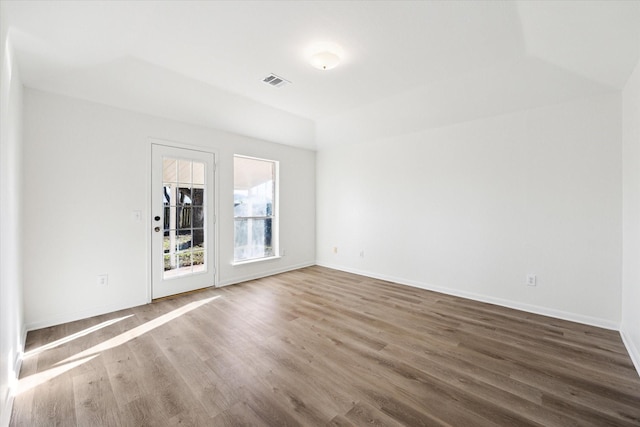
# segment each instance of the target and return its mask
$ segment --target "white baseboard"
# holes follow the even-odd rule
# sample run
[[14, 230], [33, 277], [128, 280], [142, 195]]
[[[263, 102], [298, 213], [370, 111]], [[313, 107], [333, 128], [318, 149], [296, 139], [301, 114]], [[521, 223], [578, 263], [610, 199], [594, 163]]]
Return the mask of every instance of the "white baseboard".
[[[147, 304], [149, 301], [144, 299], [131, 302], [122, 302], [114, 304], [85, 309], [71, 313], [67, 313], [43, 318], [28, 322], [26, 325], [26, 331], [30, 331], [43, 328], [80, 320], [91, 317], [109, 313], [134, 307]], [[312, 261], [277, 269], [269, 270], [254, 274], [237, 277], [219, 282], [217, 286], [225, 286], [289, 271], [314, 265], [316, 263]]]
[[235, 284], [270, 276], [311, 266], [316, 265], [316, 262], [306, 262], [281, 268], [273, 269], [252, 274], [235, 277], [226, 280], [222, 280], [218, 283], [217, 287], [222, 287]]
[[609, 320], [587, 316], [575, 313], [538, 306], [523, 303], [450, 288], [436, 286], [412, 280], [364, 271], [327, 263], [317, 262], [317, 265], [364, 276], [378, 279], [450, 295], [493, 304], [505, 307], [556, 318], [606, 329], [619, 331], [620, 324]]
[[10, 422], [13, 405], [14, 396], [10, 389], [3, 400], [2, 410], [0, 413], [0, 427], [8, 427]]
[[623, 342], [637, 371], [640, 377], [640, 351], [634, 343], [630, 337], [630, 335], [625, 332], [624, 328], [621, 328], [620, 333]]
[[123, 302], [102, 306], [89, 308], [71, 313], [68, 313], [47, 317], [26, 323], [26, 331], [30, 331], [52, 326], [58, 325], [100, 315], [109, 313], [134, 307], [147, 304], [149, 302], [145, 299], [143, 300], [128, 302]]
[[16, 376], [13, 378], [9, 378], [9, 387], [5, 396], [3, 397], [0, 415], [0, 427], [8, 427], [9, 425], [12, 413], [14, 398], [16, 394], [16, 388], [18, 385], [18, 379], [22, 363], [22, 355], [23, 355], [26, 342], [26, 336], [27, 332], [26, 325], [23, 324], [20, 337], [20, 347], [17, 352], [13, 365], [13, 372]]

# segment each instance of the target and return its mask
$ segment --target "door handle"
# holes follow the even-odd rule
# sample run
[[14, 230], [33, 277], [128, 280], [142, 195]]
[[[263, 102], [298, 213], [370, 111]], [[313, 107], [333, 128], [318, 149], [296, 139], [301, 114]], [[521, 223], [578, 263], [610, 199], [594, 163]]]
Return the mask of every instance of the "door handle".
[[156, 221], [160, 221], [161, 217], [159, 216], [155, 216], [154, 219]]
[[155, 232], [159, 232], [160, 231], [160, 227], [155, 227], [154, 230]]

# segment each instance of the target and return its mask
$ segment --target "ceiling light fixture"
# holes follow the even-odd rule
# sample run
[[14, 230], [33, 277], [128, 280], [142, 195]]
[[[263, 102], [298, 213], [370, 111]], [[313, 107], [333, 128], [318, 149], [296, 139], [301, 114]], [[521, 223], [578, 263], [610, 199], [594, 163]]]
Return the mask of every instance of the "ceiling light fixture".
[[312, 66], [320, 70], [329, 70], [337, 66], [340, 61], [340, 56], [333, 52], [326, 50], [315, 53], [311, 56], [310, 61]]
[[337, 66], [345, 57], [345, 53], [342, 47], [334, 42], [326, 41], [317, 41], [311, 44], [306, 48], [304, 53], [306, 58], [314, 68], [321, 70], [329, 70]]

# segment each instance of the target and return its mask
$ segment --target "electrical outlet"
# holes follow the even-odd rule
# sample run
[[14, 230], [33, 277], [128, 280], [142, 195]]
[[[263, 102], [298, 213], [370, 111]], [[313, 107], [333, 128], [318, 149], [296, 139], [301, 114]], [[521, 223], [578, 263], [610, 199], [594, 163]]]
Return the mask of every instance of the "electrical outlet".
[[537, 276], [534, 274], [528, 274], [526, 277], [526, 284], [529, 286], [536, 286], [537, 284]]
[[101, 274], [97, 276], [97, 285], [100, 286], [107, 286], [108, 284], [108, 275], [106, 274]]
[[364, 258], [365, 254], [364, 250], [361, 250], [360, 253], [360, 257], [363, 258]]
[[333, 253], [336, 254], [338, 253], [338, 249], [337, 247], [333, 247]]

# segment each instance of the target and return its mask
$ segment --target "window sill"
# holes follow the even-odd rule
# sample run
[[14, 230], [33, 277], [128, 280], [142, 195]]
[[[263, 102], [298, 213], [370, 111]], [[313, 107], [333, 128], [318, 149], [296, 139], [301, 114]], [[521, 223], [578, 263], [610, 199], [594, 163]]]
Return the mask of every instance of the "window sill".
[[281, 258], [281, 256], [271, 256], [273, 257], [269, 257], [254, 259], [243, 261], [235, 261], [230, 264], [233, 266], [240, 266], [244, 265], [257, 263], [269, 261], [276, 260]]

